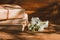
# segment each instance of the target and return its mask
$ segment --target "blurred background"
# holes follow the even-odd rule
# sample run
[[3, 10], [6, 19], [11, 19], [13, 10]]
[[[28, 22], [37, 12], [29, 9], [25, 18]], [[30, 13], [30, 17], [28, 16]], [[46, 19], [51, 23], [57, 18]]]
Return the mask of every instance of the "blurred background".
[[40, 19], [46, 21], [44, 20], [48, 20], [52, 23], [56, 24], [60, 24], [60, 17], [59, 19], [60, 15], [60, 0], [0, 0], [0, 4], [15, 4], [19, 5], [26, 10], [26, 14], [27, 12], [29, 17], [29, 21], [30, 21], [32, 17], [39, 17]]
[[[20, 5], [23, 9], [24, 7], [25, 11], [28, 15], [28, 17], [29, 21], [30, 21], [32, 17], [38, 17], [42, 20], [44, 21], [47, 20], [52, 24], [58, 25], [56, 26], [52, 25], [54, 26], [50, 25], [50, 28], [46, 28], [49, 29], [47, 31], [49, 32], [44, 31], [46, 32], [40, 32], [42, 33], [36, 32], [37, 33], [33, 32], [20, 32], [20, 29], [19, 31], [15, 30], [16, 31], [12, 30], [13, 31], [6, 30], [7, 28], [8, 27], [8, 29], [10, 28], [11, 29], [17, 28], [14, 26], [13, 28], [11, 27], [12, 28], [9, 27], [7, 25], [7, 27], [1, 30], [0, 29], [0, 40], [4, 40], [2, 39], [6, 40], [10, 39], [15, 40], [60, 40], [60, 0], [0, 0], [0, 4], [15, 4]], [[55, 33], [52, 31], [51, 30], [52, 29], [55, 31], [57, 32]], [[18, 28], [20, 27], [19, 25]], [[1, 26], [0, 28], [1, 29]]]

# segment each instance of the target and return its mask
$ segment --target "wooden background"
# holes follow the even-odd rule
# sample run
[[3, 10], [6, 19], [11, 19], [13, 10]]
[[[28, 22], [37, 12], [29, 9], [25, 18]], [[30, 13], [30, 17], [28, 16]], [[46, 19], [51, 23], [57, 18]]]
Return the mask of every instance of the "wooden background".
[[0, 0], [0, 4], [17, 4], [21, 6], [25, 9], [28, 14], [29, 18], [29, 22], [31, 19], [31, 17], [38, 17], [42, 20], [48, 20], [52, 23], [56, 24], [60, 24], [60, 0]]
[[[29, 21], [31, 19], [31, 17], [33, 17], [33, 16], [38, 16], [41, 20], [49, 20], [51, 23], [54, 23], [54, 24], [60, 24], [60, 0], [0, 0], [0, 4], [17, 4], [21, 6], [25, 9], [28, 14], [29, 17]], [[45, 33], [43, 32], [43, 33], [38, 32], [38, 33], [35, 33], [35, 32], [27, 32], [25, 33], [25, 32], [20, 32], [19, 31], [17, 32], [17, 30], [13, 31], [17, 27], [14, 26], [15, 28], [11, 28], [10, 30], [13, 29], [12, 31], [9, 31], [8, 27], [9, 28], [8, 25], [7, 28], [3, 28], [2, 30], [0, 30], [0, 40], [6, 39], [5, 40], [7, 39], [8, 40], [8, 39], [12, 39], [12, 40], [60, 40], [60, 26], [56, 26], [56, 27], [55, 26], [50, 26], [49, 30], [47, 29], [48, 32], [46, 32]], [[52, 29], [56, 31], [56, 33], [52, 32]], [[1, 29], [1, 26], [0, 26], [0, 29]], [[7, 31], [6, 29], [8, 29]], [[51, 27], [53, 27], [51, 28]], [[19, 29], [19, 30], [21, 30]], [[20, 27], [20, 26], [19, 26]]]

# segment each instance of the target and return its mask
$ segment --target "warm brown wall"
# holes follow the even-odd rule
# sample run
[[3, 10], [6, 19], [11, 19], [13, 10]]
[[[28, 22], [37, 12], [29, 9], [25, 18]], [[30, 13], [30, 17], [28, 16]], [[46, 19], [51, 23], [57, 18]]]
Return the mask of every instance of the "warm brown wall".
[[[0, 0], [0, 3], [5, 3], [14, 4], [18, 4], [22, 6], [24, 8], [28, 10], [30, 10], [34, 9], [35, 10], [37, 8], [46, 6], [53, 3], [54, 2], [56, 1], [54, 0]], [[60, 1], [58, 0], [57, 0], [58, 2]]]
[[30, 21], [31, 17], [35, 16], [33, 17], [37, 16], [41, 19], [44, 20], [48, 20], [54, 23], [60, 24], [60, 17], [59, 19], [60, 15], [60, 11], [59, 13], [60, 9], [60, 0], [1, 0], [3, 1], [0, 0], [0, 3], [5, 3], [12, 4], [16, 4], [21, 5], [25, 10], [26, 8], [26, 12], [29, 13], [30, 13], [29, 15], [29, 19]]

